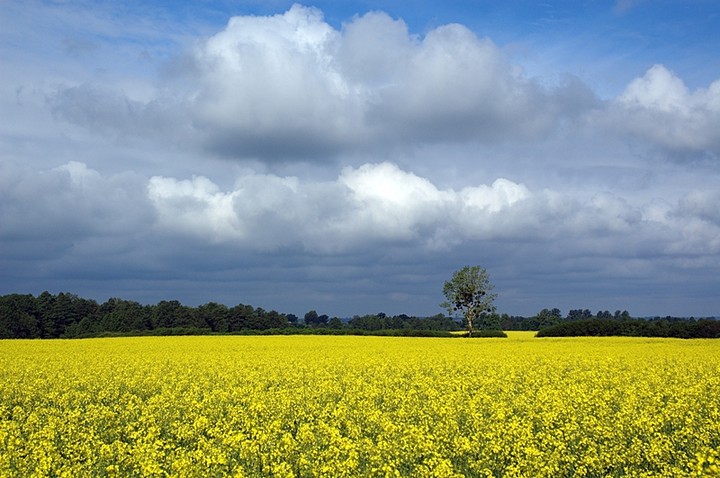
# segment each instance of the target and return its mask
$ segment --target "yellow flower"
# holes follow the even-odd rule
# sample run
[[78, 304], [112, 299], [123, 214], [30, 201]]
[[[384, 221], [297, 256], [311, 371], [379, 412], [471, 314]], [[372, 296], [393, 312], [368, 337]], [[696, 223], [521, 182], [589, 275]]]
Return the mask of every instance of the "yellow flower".
[[720, 476], [720, 401], [720, 341], [618, 338], [535, 339], [530, 334], [510, 333], [507, 340], [473, 340], [373, 337], [172, 337], [42, 341], [0, 341], [0, 476], [151, 476], [410, 477], [512, 476], [557, 477], [584, 476]]

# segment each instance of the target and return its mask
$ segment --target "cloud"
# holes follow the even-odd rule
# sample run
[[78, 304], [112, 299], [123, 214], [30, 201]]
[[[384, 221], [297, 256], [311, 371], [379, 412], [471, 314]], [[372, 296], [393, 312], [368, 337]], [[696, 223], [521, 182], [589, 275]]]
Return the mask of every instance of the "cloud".
[[285, 13], [271, 16], [240, 16], [231, 18], [224, 30], [198, 43], [173, 69], [173, 78], [167, 77], [165, 87], [140, 98], [120, 85], [98, 85], [92, 82], [61, 86], [49, 96], [49, 104], [58, 118], [93, 129], [123, 135], [177, 135], [197, 141], [200, 147], [220, 156], [238, 159], [285, 160], [321, 160], [352, 151], [371, 151], [389, 145], [414, 145], [438, 142], [490, 142], [537, 137], [551, 131], [557, 118], [576, 116], [580, 97], [590, 90], [578, 88], [577, 82], [548, 89], [523, 76], [521, 69], [511, 63], [491, 40], [479, 38], [462, 24], [444, 25], [429, 31], [423, 38], [409, 34], [406, 24], [379, 11], [352, 18], [338, 31], [325, 22], [321, 11], [296, 5]]
[[356, 250], [374, 243], [411, 243], [430, 248], [445, 248], [467, 236], [503, 234], [499, 231], [493, 233], [482, 223], [506, 211], [531, 196], [527, 188], [506, 179], [498, 179], [492, 185], [467, 188], [460, 191], [440, 190], [428, 180], [402, 170], [390, 162], [345, 168], [335, 182], [303, 183], [296, 178], [267, 175], [249, 175], [238, 179], [232, 191], [224, 192], [208, 179], [201, 177], [180, 181], [172, 178], [154, 177], [149, 180], [148, 196], [157, 211], [158, 227], [218, 242], [228, 242], [253, 249], [299, 247], [304, 250], [326, 253]]
[[8, 162], [0, 162], [0, 220], [2, 224], [0, 235], [16, 239], [45, 237], [48, 241], [73, 241], [93, 234], [114, 235], [124, 235], [126, 230], [134, 230], [148, 221], [147, 204], [142, 191], [143, 180], [130, 172], [107, 178], [79, 162], [70, 162], [57, 168], [40, 172]]
[[720, 226], [720, 208], [717, 206], [720, 205], [720, 193], [716, 190], [695, 190], [682, 197], [679, 202], [678, 213], [681, 217], [692, 217]]
[[358, 100], [350, 90], [350, 86], [333, 65], [339, 34], [323, 21], [321, 11], [296, 5], [284, 14], [267, 17], [233, 17], [223, 31], [206, 40], [193, 53], [196, 76], [193, 80], [198, 89], [191, 105], [195, 126], [205, 134], [209, 146], [222, 154], [233, 157], [275, 157], [321, 155], [336, 152], [339, 144], [348, 142], [359, 121]]
[[47, 95], [46, 101], [53, 115], [58, 119], [87, 128], [90, 132], [107, 134], [113, 137], [125, 139], [136, 137], [158, 141], [187, 143], [193, 136], [186, 113], [178, 99], [158, 93], [152, 93], [150, 99], [142, 100], [132, 98], [122, 89], [103, 86], [92, 83], [83, 83], [72, 87], [59, 87]]
[[365, 164], [356, 169], [346, 167], [339, 179], [339, 183], [347, 188], [345, 193], [350, 203], [349, 214], [345, 215], [343, 227], [337, 228], [349, 237], [366, 236], [399, 240], [432, 240], [440, 223], [444, 222], [450, 205], [454, 198], [452, 192], [438, 190], [429, 180], [401, 170], [390, 162], [380, 164]]
[[[301, 313], [312, 307], [327, 313], [357, 313], [397, 305], [391, 312], [434, 313], [441, 298], [438, 287], [457, 266], [478, 263], [489, 268], [508, 313], [533, 313], [545, 306], [641, 308], [671, 313], [697, 307], [715, 314], [720, 226], [716, 188], [720, 145], [720, 83], [680, 75], [679, 63], [657, 64], [603, 100], [573, 73], [606, 75], [609, 58], [598, 58], [588, 38], [573, 46], [587, 55], [569, 75], [557, 68], [543, 77], [530, 77], [523, 66], [533, 67], [532, 55], [558, 55], [541, 39], [518, 32], [524, 54], [458, 24], [436, 25], [417, 35], [404, 21], [379, 11], [348, 18], [340, 27], [330, 25], [318, 9], [295, 6], [278, 15], [234, 17], [224, 25], [199, 18], [188, 24], [171, 15], [158, 19], [154, 7], [119, 17], [113, 5], [78, 11], [39, 4], [10, 9], [0, 55], [8, 66], [0, 81], [0, 103], [9, 120], [0, 124], [0, 267], [4, 291], [72, 290], [155, 301], [175, 297], [187, 301], [245, 302]], [[629, 78], [622, 68], [612, 70], [613, 78]], [[666, 158], [701, 158], [705, 161], [670, 161]], [[638, 2], [617, 2], [618, 10]], [[677, 297], [693, 299], [675, 305]]]
[[286, 245], [294, 245], [293, 237], [302, 236], [305, 228], [310, 228], [308, 221], [319, 218], [308, 217], [303, 192], [298, 191], [297, 179], [251, 174], [237, 179], [235, 189], [226, 193], [207, 178], [201, 176], [186, 180], [163, 177], [151, 177], [148, 183], [147, 194], [157, 214], [157, 227], [160, 231], [200, 238], [215, 243], [227, 243], [243, 249], [260, 250], [273, 250]]
[[347, 77], [366, 87], [370, 91], [392, 85], [403, 76], [410, 59], [415, 53], [421, 41], [418, 37], [410, 34], [407, 26], [403, 20], [392, 18], [384, 12], [370, 12], [361, 16], [357, 16], [343, 25], [336, 55], [339, 70]]
[[154, 222], [151, 206], [144, 193], [145, 180], [136, 174], [128, 173], [106, 176], [80, 162], [70, 162], [51, 170], [35, 171], [29, 166], [0, 161], [0, 266], [6, 273], [1, 285], [7, 290], [21, 291], [26, 287], [36, 288], [39, 281], [47, 283], [58, 280], [61, 284], [87, 272], [83, 279], [90, 281], [111, 276], [117, 278], [132, 274], [150, 263], [144, 255], [145, 248], [149, 247], [145, 232]]
[[251, 174], [238, 178], [232, 191], [223, 191], [206, 177], [196, 177], [188, 181], [154, 176], [148, 183], [148, 196], [157, 214], [159, 230], [247, 250], [267, 251], [288, 249], [329, 255], [363, 251], [377, 246], [404, 245], [426, 251], [448, 250], [478, 241], [504, 241], [521, 244], [530, 241], [555, 241], [566, 246], [565, 253], [573, 250], [591, 254], [642, 255], [689, 248], [702, 255], [709, 250], [700, 244], [690, 244], [686, 235], [676, 233], [692, 225], [696, 235], [702, 230], [702, 238], [718, 233], [718, 219], [713, 208], [715, 196], [707, 192], [695, 192], [682, 199], [674, 208], [653, 203], [636, 204], [617, 194], [599, 193], [583, 199], [552, 190], [532, 191], [522, 184], [498, 177], [492, 184], [466, 187], [459, 190], [439, 188], [428, 179], [403, 170], [391, 163], [377, 163], [345, 168], [336, 180], [324, 182], [302, 181], [295, 177]]
[[663, 65], [655, 65], [646, 72], [644, 76], [633, 80], [626, 88], [624, 92], [610, 104], [605, 119], [615, 131], [629, 134], [673, 151], [708, 152], [716, 157], [720, 154], [720, 130], [717, 126], [720, 122], [720, 80], [711, 83], [709, 87], [690, 91], [681, 79]]
[[52, 112], [59, 118], [68, 122], [85, 126], [92, 130], [117, 132], [123, 135], [136, 134], [142, 129], [138, 123], [138, 118], [142, 113], [143, 106], [140, 102], [130, 100], [121, 92], [89, 84], [83, 84], [78, 86], [61, 88], [54, 94], [48, 97], [48, 103]]
[[[42, 267], [44, 276], [87, 281], [107, 277], [116, 280], [149, 280], [171, 274], [176, 282], [164, 285], [205, 300], [222, 298], [187, 289], [199, 276], [225, 290], [239, 272], [264, 281], [271, 263], [292, 275], [286, 286], [297, 292], [299, 284], [309, 282], [302, 293], [330, 303], [352, 303], [360, 307], [373, 293], [397, 297], [414, 297], [453, 264], [466, 262], [469, 257], [492, 269], [500, 284], [507, 283], [506, 296], [528, 295], [509, 286], [512, 276], [530, 284], [534, 276], [546, 276], [549, 288], [558, 274], [570, 274], [578, 288], [609, 279], [644, 280], [671, 270], [704, 272], [720, 253], [720, 221], [715, 206], [720, 199], [714, 190], [692, 190], [673, 203], [658, 198], [645, 203], [616, 193], [591, 193], [585, 198], [555, 190], [534, 190], [506, 178], [458, 189], [438, 187], [433, 181], [387, 162], [347, 167], [330, 181], [248, 172], [239, 173], [231, 187], [223, 188], [203, 175], [184, 180], [169, 176], [144, 177], [129, 173], [107, 175], [76, 161], [41, 173], [5, 162], [0, 177], [0, 264], [11, 269], [16, 285]], [[258, 284], [252, 287], [256, 296], [271, 300]], [[333, 287], [329, 277], [343, 277], [346, 285]], [[383, 285], [374, 286], [368, 281], [373, 277]], [[408, 283], [420, 288], [414, 293]], [[438, 268], [432, 275], [426, 268]]]

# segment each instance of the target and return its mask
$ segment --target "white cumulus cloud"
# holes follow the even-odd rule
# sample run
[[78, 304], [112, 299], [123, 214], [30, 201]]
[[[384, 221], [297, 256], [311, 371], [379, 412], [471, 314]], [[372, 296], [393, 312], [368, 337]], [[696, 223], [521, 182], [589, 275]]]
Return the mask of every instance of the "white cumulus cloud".
[[223, 30], [197, 43], [174, 68], [176, 82], [164, 77], [154, 91], [127, 91], [126, 85], [88, 82], [60, 86], [48, 93], [48, 104], [57, 118], [101, 132], [191, 141], [217, 155], [238, 159], [285, 160], [300, 158], [307, 160], [325, 159], [347, 151], [376, 149], [391, 144], [411, 145], [452, 141], [493, 143], [511, 138], [528, 139], [551, 131], [558, 117], [578, 115], [578, 86], [569, 84], [550, 90], [523, 76], [522, 69], [510, 63], [498, 46], [459, 24], [440, 25], [421, 37], [410, 33], [404, 23], [378, 11], [351, 18], [339, 31], [324, 21], [321, 10], [295, 5], [285, 13], [269, 16], [239, 16], [231, 18]]
[[690, 91], [682, 80], [663, 65], [655, 65], [646, 72], [644, 76], [633, 80], [613, 103], [609, 110], [609, 118], [614, 128], [640, 137], [667, 148], [680, 150], [703, 151], [711, 151], [717, 156], [720, 152], [720, 80], [713, 82], [708, 87]]
[[160, 177], [150, 178], [148, 185], [148, 196], [157, 210], [158, 228], [200, 237], [217, 242], [234, 242], [240, 245], [262, 249], [284, 246], [299, 246], [305, 249], [321, 251], [351, 249], [375, 242], [398, 241], [444, 247], [476, 232], [476, 223], [484, 223], [484, 234], [494, 235], [486, 227], [491, 218], [532, 196], [526, 187], [505, 179], [497, 179], [492, 185], [467, 188], [460, 191], [439, 189], [427, 179], [405, 171], [390, 163], [380, 163], [345, 169], [334, 182], [301, 182], [297, 178], [251, 174], [238, 178], [232, 191], [223, 191], [206, 177], [195, 177], [189, 180]]

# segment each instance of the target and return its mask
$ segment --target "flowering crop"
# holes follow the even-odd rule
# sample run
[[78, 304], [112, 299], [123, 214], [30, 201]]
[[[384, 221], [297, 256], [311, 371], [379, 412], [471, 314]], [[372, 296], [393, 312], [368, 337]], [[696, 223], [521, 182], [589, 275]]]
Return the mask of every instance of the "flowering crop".
[[163, 337], [96, 339], [65, 341], [0, 341], [0, 476], [128, 476], [147, 477], [264, 476], [299, 477], [410, 476], [415, 477], [514, 476], [554, 477], [571, 476], [720, 476], [720, 341], [623, 338], [581, 338], [539, 339], [517, 332], [506, 339], [469, 339], [303, 336], [263, 337]]

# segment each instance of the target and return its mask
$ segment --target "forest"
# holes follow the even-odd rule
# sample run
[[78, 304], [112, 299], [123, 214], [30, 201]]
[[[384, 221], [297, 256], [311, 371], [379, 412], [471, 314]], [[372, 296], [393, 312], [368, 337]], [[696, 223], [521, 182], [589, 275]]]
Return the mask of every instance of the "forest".
[[[36, 296], [29, 294], [11, 294], [0, 296], [0, 338], [75, 338], [123, 335], [191, 335], [214, 334], [337, 334], [423, 336], [455, 336], [465, 328], [462, 319], [440, 314], [427, 317], [419, 317], [403, 314], [391, 316], [381, 312], [344, 318], [333, 317], [310, 310], [302, 317], [243, 304], [232, 306], [211, 302], [195, 307], [187, 306], [176, 300], [163, 300], [152, 306], [133, 301], [113, 297], [102, 303], [67, 292], [52, 294], [46, 291]], [[492, 313], [482, 314], [476, 321], [477, 336], [505, 336], [499, 331], [524, 330], [539, 331], [538, 337], [561, 336], [634, 336], [700, 338], [720, 338], [720, 321], [710, 318], [701, 319], [674, 317], [633, 318], [627, 311], [598, 311], [594, 313], [587, 309], [572, 309], [564, 317], [558, 308], [544, 309], [530, 317]]]
[[301, 319], [294, 315], [242, 304], [229, 307], [223, 304], [211, 302], [195, 307], [187, 306], [176, 300], [163, 300], [154, 305], [144, 305], [134, 301], [112, 297], [100, 305], [97, 301], [64, 292], [53, 294], [46, 291], [36, 296], [29, 294], [12, 294], [0, 296], [0, 338], [72, 338], [119, 335], [182, 335], [256, 333], [260, 331], [270, 331], [280, 333], [345, 333], [353, 331], [389, 335], [389, 330], [402, 331], [391, 335], [449, 335], [450, 331], [462, 330], [461, 323], [440, 314], [432, 317], [390, 316], [383, 314], [356, 316], [348, 320], [317, 313], [312, 309]]

